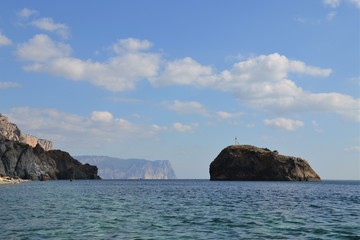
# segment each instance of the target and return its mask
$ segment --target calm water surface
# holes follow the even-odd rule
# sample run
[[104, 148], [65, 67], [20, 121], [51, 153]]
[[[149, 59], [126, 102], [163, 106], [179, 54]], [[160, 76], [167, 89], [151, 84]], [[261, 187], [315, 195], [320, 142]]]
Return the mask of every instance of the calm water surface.
[[91, 181], [60, 181], [34, 182], [0, 187], [0, 239], [360, 239], [360, 181], [327, 181], [311, 183], [295, 182], [216, 182], [205, 180], [163, 180], [157, 181], [145, 180], [141, 181], [113, 180]]

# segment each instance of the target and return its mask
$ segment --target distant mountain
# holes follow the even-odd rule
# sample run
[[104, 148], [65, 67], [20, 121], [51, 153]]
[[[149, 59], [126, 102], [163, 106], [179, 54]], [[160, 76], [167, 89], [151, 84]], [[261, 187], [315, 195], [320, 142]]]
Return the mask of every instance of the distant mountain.
[[171, 165], [170, 161], [166, 160], [159, 160], [153, 161], [141, 159], [122, 159], [104, 156], [76, 156], [75, 158], [81, 162], [86, 163], [93, 164], [97, 166], [99, 170], [99, 176], [103, 179], [176, 179], [175, 173]]

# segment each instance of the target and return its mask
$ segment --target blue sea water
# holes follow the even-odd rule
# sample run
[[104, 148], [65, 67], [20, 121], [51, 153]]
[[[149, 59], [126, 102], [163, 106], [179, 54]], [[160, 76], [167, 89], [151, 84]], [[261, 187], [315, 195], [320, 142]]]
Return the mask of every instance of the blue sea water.
[[250, 182], [194, 180], [79, 180], [74, 182], [64, 181], [31, 182], [15, 185], [0, 186], [0, 239], [360, 239], [360, 181], [287, 182]]

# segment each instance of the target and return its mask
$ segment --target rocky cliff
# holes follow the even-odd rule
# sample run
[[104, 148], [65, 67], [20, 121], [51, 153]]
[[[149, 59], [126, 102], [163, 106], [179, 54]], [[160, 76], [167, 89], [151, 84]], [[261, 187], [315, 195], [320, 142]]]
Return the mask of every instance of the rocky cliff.
[[106, 179], [176, 179], [175, 173], [171, 165], [170, 161], [166, 160], [160, 160], [152, 161], [141, 159], [122, 159], [103, 156], [77, 156], [76, 158], [82, 162], [86, 162], [97, 165], [99, 169], [99, 174], [101, 178]]
[[56, 150], [45, 151], [39, 144], [34, 148], [27, 144], [20, 142], [9, 140], [0, 135], [0, 175], [18, 178], [35, 180], [52, 179], [98, 179], [97, 171], [97, 167], [86, 164], [84, 165], [70, 156], [67, 152]]
[[[98, 179], [97, 171], [98, 171], [97, 167], [87, 164], [83, 164], [73, 158], [66, 152], [58, 150], [51, 150], [47, 151], [42, 147], [41, 142], [49, 147], [49, 141], [45, 140], [44, 141], [30, 136], [25, 142], [22, 133], [15, 124], [8, 122], [7, 118], [1, 115], [0, 124], [0, 175], [7, 176], [14, 178], [18, 178], [35, 180], [54, 179]], [[27, 141], [32, 142], [35, 146], [30, 145]]]
[[282, 155], [281, 155], [276, 151], [272, 151], [268, 149], [247, 145], [233, 145], [225, 148], [220, 153], [210, 164], [210, 180], [258, 180], [291, 181], [318, 181], [321, 179], [310, 166], [306, 160], [300, 158]]
[[14, 124], [8, 121], [8, 118], [0, 113], [0, 135], [1, 135], [10, 140], [17, 141], [27, 144], [33, 147], [35, 147], [38, 143], [45, 151], [51, 150], [53, 149], [53, 145], [51, 141], [44, 139], [39, 139], [35, 137], [28, 134], [22, 133], [18, 127]]

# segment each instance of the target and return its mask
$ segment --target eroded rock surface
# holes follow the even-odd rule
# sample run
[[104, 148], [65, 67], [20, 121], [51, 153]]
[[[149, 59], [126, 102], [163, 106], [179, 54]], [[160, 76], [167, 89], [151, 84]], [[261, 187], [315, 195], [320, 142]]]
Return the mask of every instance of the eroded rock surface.
[[14, 124], [9, 122], [7, 117], [0, 114], [0, 175], [15, 178], [37, 180], [60, 179], [99, 179], [97, 167], [87, 164], [83, 164], [71, 157], [69, 153], [59, 150], [52, 150], [52, 143], [47, 140], [39, 139], [30, 135], [22, 134], [18, 127]]
[[210, 165], [210, 180], [244, 180], [295, 181], [319, 181], [320, 177], [316, 173], [311, 167], [307, 161], [301, 158], [282, 155], [276, 151], [272, 151], [268, 149], [247, 145], [233, 145], [225, 148], [220, 153], [213, 161]]
[[33, 147], [35, 147], [38, 143], [45, 151], [51, 150], [53, 149], [53, 145], [51, 141], [44, 139], [39, 139], [31, 135], [23, 133], [20, 130], [14, 123], [9, 122], [8, 117], [4, 116], [5, 115], [0, 114], [0, 135], [4, 136], [5, 138], [13, 141], [17, 141], [28, 144], [29, 145]]

